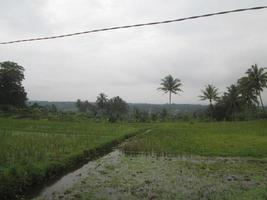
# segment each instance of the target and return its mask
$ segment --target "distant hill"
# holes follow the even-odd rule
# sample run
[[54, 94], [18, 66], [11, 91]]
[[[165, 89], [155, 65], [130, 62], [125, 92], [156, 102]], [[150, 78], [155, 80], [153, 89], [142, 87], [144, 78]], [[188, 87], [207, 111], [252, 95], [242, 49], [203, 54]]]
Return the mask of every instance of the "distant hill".
[[28, 101], [27, 103], [28, 105], [32, 105], [32, 104], [36, 103], [41, 106], [51, 106], [53, 103], [57, 108], [58, 110], [63, 111], [77, 111], [76, 104], [75, 106], [76, 102], [65, 102], [61, 101], [63, 102], [55, 101]]
[[[155, 104], [137, 103], [129, 103], [129, 108], [131, 112], [134, 108], [136, 108], [141, 111], [146, 111], [152, 113], [162, 111], [160, 110], [165, 109], [168, 111], [174, 112], [176, 113], [193, 112], [205, 110], [207, 107], [206, 105], [194, 104], [170, 104], [172, 105], [166, 104]], [[57, 108], [58, 110], [65, 111], [77, 111], [76, 105], [76, 102], [62, 102], [54, 101], [56, 102], [50, 101], [28, 101], [27, 104], [30, 105], [36, 103], [42, 106], [51, 106], [53, 103]]]
[[166, 104], [153, 104], [135, 103], [129, 103], [130, 110], [137, 108], [138, 110], [145, 111], [152, 113], [155, 112], [159, 112], [163, 109], [165, 109], [174, 113], [195, 112], [204, 110], [208, 107], [203, 105], [197, 104], [170, 104], [172, 105]]

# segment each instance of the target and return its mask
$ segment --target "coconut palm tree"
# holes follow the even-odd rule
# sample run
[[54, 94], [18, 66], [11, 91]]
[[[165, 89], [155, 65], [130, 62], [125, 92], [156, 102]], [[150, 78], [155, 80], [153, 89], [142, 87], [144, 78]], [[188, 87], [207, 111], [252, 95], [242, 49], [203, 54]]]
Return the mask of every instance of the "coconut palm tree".
[[171, 97], [172, 93], [175, 94], [179, 93], [177, 92], [182, 92], [181, 88], [182, 84], [180, 80], [176, 78], [175, 79], [170, 75], [166, 76], [165, 78], [161, 79], [161, 83], [159, 84], [162, 86], [157, 89], [160, 90], [164, 92], [165, 93], [169, 93], [169, 103], [170, 105], [172, 101]]
[[249, 81], [252, 86], [255, 90], [256, 91], [256, 95], [259, 97], [263, 111], [265, 111], [261, 95], [261, 93], [263, 90], [263, 89], [267, 87], [267, 72], [265, 72], [265, 68], [258, 67], [256, 63], [255, 65], [251, 65], [253, 66], [249, 69], [248, 69], [246, 73], [248, 76]]
[[225, 102], [228, 106], [232, 114], [232, 120], [235, 120], [236, 116], [237, 109], [238, 109], [240, 105], [241, 99], [238, 87], [235, 85], [233, 84], [229, 87], [227, 87], [227, 92], [224, 93], [224, 98], [226, 102]]
[[243, 77], [238, 80], [238, 89], [241, 96], [241, 98], [243, 102], [247, 107], [248, 110], [251, 106], [252, 106], [256, 104], [257, 105], [259, 104], [256, 92], [251, 83], [250, 82], [248, 77]]
[[107, 113], [108, 105], [108, 96], [106, 94], [102, 93], [100, 93], [97, 97], [96, 104], [99, 112], [98, 112], [101, 117], [105, 117]]
[[199, 96], [201, 100], [209, 100], [211, 111], [211, 117], [212, 119], [212, 114], [214, 109], [213, 106], [213, 101], [217, 101], [219, 98], [219, 94], [218, 89], [214, 86], [210, 84], [209, 84], [204, 88], [206, 89], [202, 90], [201, 89], [202, 95]]
[[217, 101], [219, 98], [218, 94], [219, 95], [218, 89], [214, 86], [210, 84], [208, 84], [205, 88], [205, 89], [201, 91], [202, 93], [203, 94], [199, 96], [201, 100], [209, 100], [210, 106], [213, 107], [213, 101]]
[[97, 97], [96, 103], [99, 109], [103, 109], [101, 110], [105, 109], [108, 101], [107, 95], [103, 93], [100, 93]]

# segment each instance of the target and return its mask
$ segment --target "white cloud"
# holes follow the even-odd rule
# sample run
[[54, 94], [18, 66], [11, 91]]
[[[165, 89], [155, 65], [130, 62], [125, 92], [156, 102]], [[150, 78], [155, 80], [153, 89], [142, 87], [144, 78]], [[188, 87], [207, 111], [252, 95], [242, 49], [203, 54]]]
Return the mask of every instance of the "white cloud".
[[[49, 100], [74, 100], [78, 98], [94, 100], [98, 93], [104, 92], [111, 96], [119, 95], [130, 102], [140, 102], [163, 103], [167, 102], [167, 97], [156, 90], [161, 79], [166, 75], [171, 74], [181, 79], [184, 85], [184, 92], [179, 96], [174, 97], [174, 103], [199, 103], [198, 95], [202, 87], [209, 83], [216, 85], [223, 91], [228, 86], [236, 81], [252, 64], [257, 63], [261, 66], [267, 66], [267, 42], [266, 38], [267, 32], [266, 22], [267, 10], [234, 14], [165, 25], [120, 30], [40, 42], [34, 42], [0, 46], [0, 61], [11, 60], [19, 63], [26, 68], [26, 76], [25, 85], [30, 99]], [[205, 13], [238, 8], [265, 5], [267, 1], [235, 0], [201, 0], [197, 1], [189, 0], [176, 1], [172, 0], [149, 0], [145, 1], [137, 0], [87, 0], [51, 0], [43, 1], [39, 0], [9, 1], [0, 0], [0, 41], [58, 34], [114, 26], [177, 18]], [[266, 91], [262, 97], [267, 101]]]

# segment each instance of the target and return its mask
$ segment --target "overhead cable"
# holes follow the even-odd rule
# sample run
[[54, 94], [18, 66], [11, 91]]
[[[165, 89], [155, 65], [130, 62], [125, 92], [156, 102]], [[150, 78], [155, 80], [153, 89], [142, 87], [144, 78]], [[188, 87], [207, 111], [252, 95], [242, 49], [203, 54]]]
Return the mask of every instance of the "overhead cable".
[[222, 15], [247, 11], [258, 10], [266, 9], [267, 7], [267, 6], [261, 6], [259, 7], [253, 7], [240, 9], [224, 11], [206, 14], [193, 16], [182, 18], [169, 20], [144, 23], [129, 25], [111, 27], [107, 28], [96, 29], [79, 32], [64, 34], [52, 36], [45, 37], [41, 37], [25, 39], [9, 41], [4, 42], [0, 42], [1, 45], [7, 44], [18, 43], [34, 41], [47, 40], [75, 36], [85, 34], [100, 32], [115, 30], [120, 29], [124, 29], [138, 27], [149, 26], [163, 24], [178, 22], [195, 19], [202, 18], [210, 17], [218, 15]]

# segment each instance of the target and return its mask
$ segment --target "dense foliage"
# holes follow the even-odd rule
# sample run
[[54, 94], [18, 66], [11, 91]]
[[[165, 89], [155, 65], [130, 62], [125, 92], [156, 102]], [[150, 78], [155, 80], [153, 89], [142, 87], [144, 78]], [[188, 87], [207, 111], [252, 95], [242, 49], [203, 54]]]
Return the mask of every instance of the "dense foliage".
[[16, 63], [7, 61], [8, 62], [4, 62], [0, 63], [0, 106], [6, 105], [10, 105], [20, 107], [25, 105], [25, 102], [27, 98], [26, 95], [27, 95], [22, 84], [23, 79], [24, 81], [24, 68]]
[[128, 104], [122, 99], [119, 96], [108, 99], [108, 96], [103, 93], [100, 93], [95, 103], [89, 103], [87, 100], [83, 102], [79, 99], [77, 100], [76, 105], [78, 109], [79, 112], [87, 113], [92, 115], [93, 117], [98, 118], [106, 119], [111, 122], [115, 122], [118, 120], [122, 120], [127, 116], [128, 110]]
[[231, 85], [231, 86], [227, 87], [227, 91], [219, 98], [218, 97], [217, 103], [213, 112], [216, 120], [237, 120], [246, 119], [265, 118], [267, 117], [265, 111], [262, 98], [261, 93], [267, 86], [267, 72], [265, 72], [265, 68], [260, 68], [256, 64], [247, 70], [246, 75], [238, 79], [237, 83]]

